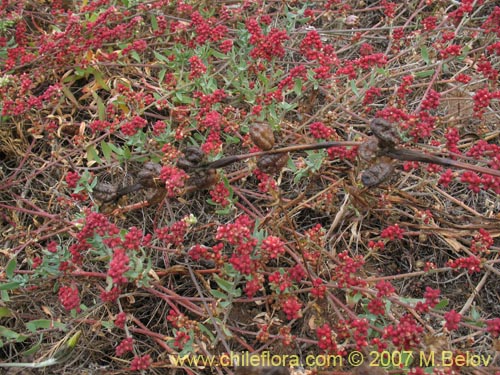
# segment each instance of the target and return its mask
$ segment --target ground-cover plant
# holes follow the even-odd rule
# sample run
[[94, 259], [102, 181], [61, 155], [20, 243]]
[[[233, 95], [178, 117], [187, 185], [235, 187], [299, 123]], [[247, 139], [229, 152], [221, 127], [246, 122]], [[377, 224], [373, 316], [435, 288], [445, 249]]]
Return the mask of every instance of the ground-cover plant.
[[[0, 298], [0, 351], [3, 364], [54, 359], [46, 373], [57, 374], [87, 368], [98, 373], [231, 373], [232, 367], [220, 362], [201, 365], [176, 362], [177, 357], [202, 355], [216, 360], [231, 352], [259, 351], [298, 356], [307, 371], [353, 372], [356, 366], [352, 353], [360, 352], [368, 365], [381, 366], [393, 374], [500, 374], [498, 358], [500, 327], [499, 295], [500, 177], [416, 161], [400, 162], [382, 183], [364, 187], [362, 174], [370, 165], [355, 145], [253, 158], [208, 171], [198, 166], [227, 157], [292, 145], [314, 144], [325, 141], [366, 142], [373, 133], [369, 125], [375, 117], [394, 125], [400, 147], [500, 171], [499, 119], [500, 7], [493, 1], [279, 1], [30, 1], [0, 2], [0, 158]], [[340, 355], [341, 363], [306, 362], [307, 355]], [[73, 350], [62, 355], [59, 349], [77, 341]]]

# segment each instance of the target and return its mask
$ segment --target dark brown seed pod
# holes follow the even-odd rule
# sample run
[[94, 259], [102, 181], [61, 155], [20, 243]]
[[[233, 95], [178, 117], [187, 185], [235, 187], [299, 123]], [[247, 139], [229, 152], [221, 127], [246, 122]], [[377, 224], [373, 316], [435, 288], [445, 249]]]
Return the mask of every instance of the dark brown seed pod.
[[197, 190], [208, 189], [218, 181], [218, 177], [217, 173], [215, 169], [208, 169], [204, 170], [200, 170], [192, 172], [187, 182], [188, 190]]
[[186, 148], [183, 152], [184, 156], [178, 159], [176, 166], [186, 171], [196, 167], [204, 161], [205, 155], [202, 150], [194, 146], [191, 146]]
[[363, 171], [361, 178], [362, 183], [367, 187], [372, 187], [378, 185], [387, 179], [392, 173], [394, 169], [394, 164], [387, 162], [383, 162], [376, 164], [367, 169]]
[[257, 162], [257, 166], [262, 172], [270, 174], [277, 173], [285, 166], [289, 158], [288, 153], [280, 153], [276, 154], [264, 155], [259, 157]]
[[254, 123], [250, 128], [250, 136], [255, 145], [256, 145], [261, 149], [265, 151], [272, 149], [275, 143], [274, 134], [272, 128], [268, 124], [260, 123]]
[[378, 154], [379, 148], [379, 142], [378, 138], [374, 137], [368, 137], [365, 142], [362, 143], [358, 148], [358, 154], [360, 158], [366, 161], [370, 161], [376, 158]]
[[116, 186], [106, 183], [99, 183], [94, 187], [93, 191], [93, 195], [95, 199], [100, 201], [103, 202], [109, 202], [114, 200], [118, 198], [117, 190], [118, 192], [118, 190]]
[[137, 178], [138, 183], [142, 185], [143, 187], [148, 188], [154, 188], [159, 186], [158, 182], [159, 182], [158, 178], [160, 174], [161, 170], [161, 165], [157, 163], [151, 162], [146, 162], [138, 173]]
[[370, 124], [370, 128], [375, 136], [381, 141], [381, 147], [393, 147], [400, 142], [400, 138], [396, 128], [393, 124], [386, 120], [381, 118], [374, 118]]

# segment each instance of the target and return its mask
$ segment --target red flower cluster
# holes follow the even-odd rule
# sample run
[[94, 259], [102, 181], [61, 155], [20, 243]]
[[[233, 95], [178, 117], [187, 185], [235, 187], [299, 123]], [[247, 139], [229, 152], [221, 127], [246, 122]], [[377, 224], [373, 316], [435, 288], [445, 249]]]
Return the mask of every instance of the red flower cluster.
[[390, 325], [385, 328], [383, 334], [383, 338], [390, 339], [394, 345], [398, 348], [402, 348], [405, 350], [409, 350], [417, 347], [420, 342], [422, 335], [423, 331], [423, 327], [417, 324], [413, 316], [406, 314], [404, 314], [396, 325]]
[[128, 352], [132, 352], [133, 350], [134, 339], [132, 337], [128, 337], [124, 339], [123, 339], [115, 349], [116, 356], [120, 357], [124, 354]]
[[335, 333], [332, 330], [328, 323], [325, 323], [321, 327], [316, 328], [316, 334], [318, 338], [318, 347], [328, 353], [336, 353], [338, 348], [337, 346], [336, 337]]
[[451, 310], [444, 315], [445, 321], [445, 328], [449, 331], [455, 330], [458, 329], [458, 325], [461, 320], [462, 316], [454, 310]]
[[125, 322], [126, 324], [127, 317], [126, 313], [122, 311], [123, 312], [118, 313], [115, 318], [114, 323], [115, 326], [122, 329], [125, 327]]
[[450, 184], [453, 179], [454, 175], [453, 171], [451, 169], [447, 169], [446, 171], [442, 173], [438, 181], [439, 184], [445, 187], [446, 187]]
[[290, 287], [292, 283], [287, 273], [281, 273], [278, 271], [274, 271], [276, 272], [271, 273], [268, 278], [270, 283], [282, 293], [286, 291], [286, 289]]
[[326, 293], [327, 287], [323, 284], [323, 280], [319, 278], [317, 278], [313, 280], [312, 285], [313, 286], [311, 292], [312, 295], [318, 298], [324, 298]]
[[101, 300], [105, 303], [108, 302], [115, 302], [121, 294], [121, 290], [118, 286], [114, 286], [110, 291], [103, 290], [100, 295]]
[[258, 278], [254, 277], [254, 278], [248, 281], [247, 282], [244, 289], [245, 294], [250, 298], [254, 297], [257, 292], [262, 288], [262, 284]]
[[382, 280], [377, 283], [375, 287], [378, 291], [377, 294], [377, 298], [381, 298], [384, 297], [389, 296], [395, 292], [395, 290], [391, 283], [388, 281]]
[[289, 39], [286, 31], [276, 29], [272, 28], [268, 35], [264, 35], [257, 21], [253, 18], [246, 21], [246, 26], [251, 36], [249, 43], [254, 46], [253, 50], [250, 53], [250, 57], [255, 59], [262, 58], [270, 61], [274, 57], [284, 57], [285, 51], [282, 43]]
[[288, 269], [288, 276], [289, 274], [291, 280], [298, 282], [302, 281], [306, 276], [306, 271], [302, 265], [303, 264], [297, 263], [296, 265]]
[[161, 180], [165, 182], [165, 186], [167, 191], [167, 196], [171, 198], [175, 197], [180, 193], [186, 182], [189, 176], [185, 171], [174, 166], [163, 166], [159, 176]]
[[139, 130], [144, 128], [147, 124], [147, 121], [139, 116], [134, 116], [131, 120], [123, 124], [120, 129], [124, 135], [132, 136], [135, 135]]
[[65, 179], [66, 182], [69, 188], [75, 188], [80, 178], [80, 175], [76, 172], [69, 171], [66, 176]]
[[493, 338], [495, 338], [499, 337], [500, 333], [500, 318], [495, 318], [487, 321], [487, 331], [491, 334]]
[[230, 193], [229, 189], [227, 188], [223, 182], [219, 182], [210, 190], [210, 194], [212, 201], [224, 207], [228, 206], [230, 203], [229, 199]]
[[115, 284], [122, 284], [127, 282], [127, 278], [123, 274], [129, 270], [129, 258], [126, 253], [125, 249], [119, 247], [114, 249], [113, 256], [109, 266], [109, 269], [107, 273], [112, 279]]
[[364, 258], [360, 255], [353, 257], [349, 257], [348, 251], [344, 251], [338, 254], [338, 263], [335, 268], [335, 270], [332, 274], [332, 280], [337, 280], [339, 287], [364, 286], [366, 285], [366, 281], [362, 278], [354, 275], [364, 266]]
[[300, 318], [302, 315], [301, 311], [302, 305], [296, 296], [289, 296], [288, 298], [283, 301], [282, 306], [283, 311], [286, 315], [288, 320], [296, 319]]
[[439, 106], [440, 100], [440, 93], [436, 92], [437, 91], [430, 89], [425, 98], [422, 102], [421, 104], [421, 108], [422, 110], [435, 109]]
[[261, 249], [267, 254], [268, 254], [271, 259], [277, 258], [280, 255], [284, 254], [285, 252], [284, 242], [279, 238], [275, 236], [268, 236], [268, 237], [264, 239], [261, 245]]
[[454, 269], [464, 269], [468, 270], [468, 273], [471, 274], [478, 272], [480, 272], [481, 268], [481, 259], [473, 255], [472, 255], [468, 257], [466, 257], [458, 258], [454, 260], [449, 260], [448, 263], [449, 266]]
[[381, 237], [384, 238], [391, 240], [400, 239], [402, 239], [404, 234], [404, 229], [400, 228], [398, 224], [394, 224], [394, 225], [388, 227], [381, 231]]
[[155, 230], [155, 233], [158, 239], [165, 242], [167, 244], [171, 244], [174, 246], [178, 246], [182, 244], [188, 228], [188, 224], [185, 220], [181, 220], [174, 223], [170, 226], [162, 227]]
[[131, 371], [135, 371], [146, 370], [151, 366], [152, 360], [150, 355], [148, 354], [147, 354], [143, 356], [137, 356], [131, 361], [130, 368]]
[[489, 250], [495, 241], [493, 239], [489, 232], [482, 228], [480, 228], [478, 232], [474, 237], [472, 241], [470, 249], [474, 254], [483, 253], [489, 253]]
[[462, 48], [461, 46], [456, 44], [452, 44], [439, 51], [439, 55], [442, 59], [446, 59], [451, 56], [458, 56], [461, 54]]
[[190, 70], [189, 79], [192, 79], [197, 78], [206, 73], [207, 68], [206, 67], [202, 61], [198, 56], [192, 56], [189, 60], [190, 66]]
[[59, 299], [64, 308], [69, 311], [75, 309], [79, 312], [80, 299], [78, 289], [67, 286], [61, 286], [58, 293]]
[[435, 306], [439, 303], [440, 290], [438, 289], [433, 289], [427, 286], [424, 294], [425, 302], [417, 302], [416, 307], [415, 305], [415, 310], [421, 313], [425, 313]]
[[327, 127], [324, 123], [320, 122], [314, 122], [309, 125], [309, 130], [312, 136], [317, 139], [322, 139], [329, 140], [335, 138], [337, 135], [334, 129]]

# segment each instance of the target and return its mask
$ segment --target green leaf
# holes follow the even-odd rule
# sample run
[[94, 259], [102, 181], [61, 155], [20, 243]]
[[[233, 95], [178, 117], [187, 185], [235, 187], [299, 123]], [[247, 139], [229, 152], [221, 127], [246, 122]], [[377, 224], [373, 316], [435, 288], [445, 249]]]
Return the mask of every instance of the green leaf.
[[43, 339], [43, 335], [40, 335], [40, 337], [37, 343], [35, 344], [30, 348], [23, 352], [22, 353], [23, 356], [30, 356], [38, 352], [41, 347], [41, 343]]
[[215, 339], [215, 338], [214, 334], [203, 325], [204, 324], [198, 323], [198, 327], [200, 331], [206, 334], [209, 338], [212, 343]]
[[294, 93], [298, 96], [300, 96], [302, 93], [303, 84], [301, 79], [296, 79], [294, 85], [293, 89]]
[[417, 72], [414, 74], [416, 78], [425, 78], [433, 75], [435, 71], [436, 70], [433, 69], [429, 70], [425, 70], [418, 72]]
[[165, 62], [169, 62], [169, 61], [166, 56], [165, 56], [161, 54], [156, 51], [153, 51], [155, 57], [160, 61]]
[[5, 270], [7, 278], [9, 279], [13, 278], [15, 269], [16, 269], [17, 265], [17, 259], [18, 258], [14, 257], [7, 263]]
[[356, 85], [356, 81], [354, 80], [350, 80], [350, 86], [353, 93], [358, 97], [360, 96], [359, 90], [358, 89]]
[[224, 300], [228, 298], [228, 295], [225, 294], [217, 290], [212, 289], [210, 292], [215, 298], [222, 299]]
[[6, 317], [11, 317], [13, 316], [10, 310], [6, 307], [0, 307], [0, 319]]
[[160, 85], [163, 81], [167, 71], [166, 69], [162, 69], [162, 71], [161, 69], [158, 75], [158, 83], [160, 83]]
[[430, 62], [428, 48], [424, 45], [422, 46], [421, 47], [421, 56], [423, 60], [426, 64], [429, 64]]
[[447, 299], [442, 299], [435, 307], [434, 305], [434, 309], [439, 310], [441, 310], [448, 306], [449, 302], [449, 300]]
[[21, 286], [21, 282], [10, 282], [6, 283], [0, 284], [0, 291], [11, 290], [13, 290], [18, 288]]
[[139, 63], [141, 63], [141, 59], [138, 53], [136, 52], [138, 51], [133, 50], [130, 52], [130, 56]]
[[102, 161], [98, 155], [98, 152], [93, 144], [86, 148], [88, 149], [86, 151], [87, 165], [90, 166], [96, 162], [99, 164], [102, 164]]
[[111, 161], [111, 157], [112, 153], [111, 149], [107, 142], [101, 141], [101, 147], [103, 154], [104, 157], [108, 163]]
[[157, 20], [154, 14], [151, 15], [151, 20], [152, 30], [155, 31], [158, 29], [158, 25]]
[[234, 288], [234, 284], [233, 283], [222, 278], [217, 275], [214, 275], [214, 279], [219, 287], [228, 293], [232, 292]]
[[52, 320], [48, 319], [39, 319], [37, 320], [33, 320], [27, 323], [26, 322], [26, 327], [29, 331], [34, 333], [35, 332], [39, 329], [44, 329], [57, 328], [62, 330], [66, 332], [67, 328], [66, 324]]
[[109, 86], [107, 84], [103, 78], [102, 74], [101, 73], [96, 71], [94, 74], [94, 76], [97, 82], [101, 88], [109, 92], [110, 90]]
[[4, 337], [9, 340], [15, 340], [17, 341], [21, 336], [20, 334], [14, 331], [3, 326], [0, 326], [0, 336]]

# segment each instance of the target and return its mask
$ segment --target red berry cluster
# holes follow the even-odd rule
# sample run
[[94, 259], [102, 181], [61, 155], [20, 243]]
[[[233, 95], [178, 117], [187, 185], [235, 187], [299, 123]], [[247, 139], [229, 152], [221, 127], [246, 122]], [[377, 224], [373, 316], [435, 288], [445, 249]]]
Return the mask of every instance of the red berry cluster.
[[436, 306], [439, 302], [440, 290], [438, 289], [433, 289], [427, 286], [424, 293], [425, 302], [417, 302], [416, 307], [415, 305], [415, 310], [421, 313], [425, 313], [427, 312], [432, 308]]
[[163, 166], [159, 176], [161, 180], [165, 182], [165, 186], [167, 191], [167, 196], [171, 198], [175, 197], [180, 193], [184, 186], [189, 176], [185, 171], [174, 166]]
[[124, 339], [123, 339], [115, 349], [116, 356], [120, 357], [124, 355], [125, 353], [134, 351], [133, 350], [134, 340], [132, 337], [128, 337]]
[[453, 269], [463, 269], [467, 270], [469, 274], [474, 274], [472, 273], [480, 272], [481, 268], [481, 259], [474, 255], [470, 255], [472, 256], [466, 257], [458, 258], [454, 260], [450, 260], [448, 261], [448, 265]]
[[458, 325], [461, 321], [462, 315], [458, 313], [454, 310], [451, 310], [444, 315], [445, 323], [445, 327], [448, 331], [452, 331], [458, 329]]
[[383, 334], [383, 338], [390, 339], [397, 348], [401, 348], [405, 350], [415, 349], [419, 343], [420, 343], [423, 331], [423, 327], [417, 324], [414, 317], [408, 314], [404, 314], [396, 325], [390, 325], [385, 328]]
[[174, 246], [180, 246], [183, 242], [188, 229], [188, 224], [186, 220], [181, 220], [174, 223], [170, 226], [161, 227], [156, 229], [155, 233], [158, 239], [166, 243], [166, 244], [170, 244]]
[[115, 302], [119, 297], [121, 293], [121, 288], [117, 286], [115, 286], [109, 291], [103, 290], [100, 294], [100, 298], [104, 303], [111, 302]]
[[127, 278], [123, 274], [130, 269], [129, 264], [129, 258], [127, 254], [125, 249], [119, 247], [114, 249], [112, 260], [111, 260], [107, 274], [110, 276], [115, 284], [122, 284], [127, 282]]
[[132, 136], [136, 134], [139, 130], [143, 129], [147, 124], [146, 120], [139, 116], [134, 116], [131, 120], [126, 122], [122, 125], [120, 129], [122, 133], [128, 136]]
[[147, 354], [143, 356], [137, 356], [131, 361], [130, 366], [130, 370], [133, 371], [148, 370], [152, 363], [151, 355]]
[[285, 53], [283, 42], [289, 39], [286, 31], [273, 28], [267, 35], [264, 35], [261, 28], [256, 20], [252, 18], [246, 21], [247, 29], [251, 35], [250, 44], [254, 46], [253, 50], [250, 53], [250, 57], [255, 59], [262, 58], [270, 61], [274, 57], [283, 57]]
[[302, 305], [296, 296], [292, 295], [285, 299], [282, 303], [282, 307], [283, 311], [286, 315], [287, 319], [291, 320], [300, 318], [302, 315], [301, 311]]
[[500, 336], [500, 318], [495, 318], [487, 321], [487, 331], [491, 334], [493, 338], [496, 338]]
[[339, 287], [366, 286], [366, 281], [362, 277], [354, 275], [364, 266], [364, 258], [359, 255], [354, 257], [350, 257], [347, 250], [338, 254], [338, 264], [336, 265], [335, 270], [332, 274], [332, 280], [338, 282]]
[[190, 70], [189, 79], [199, 78], [200, 77], [204, 74], [205, 74], [207, 69], [202, 60], [197, 56], [192, 56], [189, 60], [190, 66]]
[[69, 171], [66, 175], [65, 180], [69, 188], [75, 188], [80, 178], [80, 175], [76, 172]]
[[318, 347], [324, 351], [328, 353], [337, 353], [338, 349], [336, 339], [336, 334], [332, 330], [328, 323], [324, 323], [324, 324], [316, 329], [316, 333], [318, 340]]
[[63, 286], [59, 289], [58, 296], [60, 301], [64, 308], [69, 311], [75, 309], [79, 312], [80, 299], [78, 289], [75, 287], [73, 288], [69, 286]]
[[261, 249], [262, 249], [265, 255], [269, 256], [269, 258], [274, 259], [276, 258], [280, 255], [284, 254], [285, 252], [284, 242], [278, 237], [274, 236], [269, 236], [263, 240], [261, 245]]
[[210, 194], [212, 201], [224, 207], [228, 206], [230, 203], [229, 199], [230, 193], [229, 189], [227, 188], [223, 182], [219, 182], [210, 190]]
[[439, 106], [440, 100], [440, 93], [436, 92], [437, 91], [430, 89], [425, 98], [422, 102], [421, 104], [421, 108], [422, 110], [435, 109]]
[[123, 329], [125, 326], [125, 322], [126, 324], [127, 317], [126, 313], [122, 311], [115, 316], [114, 325], [119, 328]]
[[313, 137], [317, 139], [331, 140], [337, 137], [335, 130], [325, 125], [324, 123], [320, 122], [315, 122], [310, 124], [309, 129], [310, 132]]
[[404, 229], [400, 228], [398, 224], [394, 224], [394, 225], [388, 227], [382, 230], [381, 235], [381, 237], [392, 241], [396, 239], [402, 239], [404, 234]]

